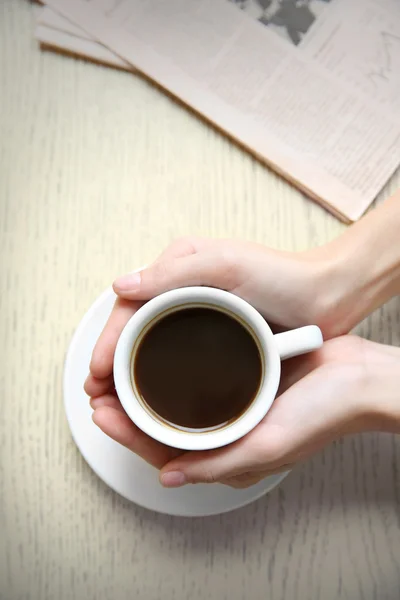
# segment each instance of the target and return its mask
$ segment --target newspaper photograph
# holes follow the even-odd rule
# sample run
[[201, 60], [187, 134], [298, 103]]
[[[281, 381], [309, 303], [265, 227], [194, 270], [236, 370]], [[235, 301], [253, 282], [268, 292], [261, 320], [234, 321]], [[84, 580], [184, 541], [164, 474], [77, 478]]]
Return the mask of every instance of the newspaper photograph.
[[229, 0], [250, 16], [256, 19], [261, 24], [282, 35], [296, 46], [300, 43], [303, 37], [308, 31], [324, 8], [331, 0], [305, 0], [301, 1], [297, 0]]

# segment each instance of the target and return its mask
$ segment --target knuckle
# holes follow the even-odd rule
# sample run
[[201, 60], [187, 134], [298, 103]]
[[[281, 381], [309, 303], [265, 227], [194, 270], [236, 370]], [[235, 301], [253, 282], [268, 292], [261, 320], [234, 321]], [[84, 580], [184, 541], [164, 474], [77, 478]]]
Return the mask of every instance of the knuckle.
[[239, 269], [236, 252], [230, 247], [219, 249], [217, 266], [218, 272], [218, 278], [221, 283], [222, 287], [229, 289], [235, 287], [237, 284], [238, 273]]
[[208, 483], [216, 483], [217, 479], [214, 472], [209, 469], [205, 468], [204, 467], [194, 478], [195, 482]]
[[232, 267], [235, 263], [236, 253], [234, 250], [229, 247], [224, 246], [226, 247], [221, 247], [219, 250], [219, 256], [221, 268], [225, 268], [228, 269]]
[[153, 281], [159, 282], [157, 283], [163, 282], [166, 280], [171, 269], [171, 265], [169, 261], [163, 261], [154, 264], [151, 270], [146, 273]]
[[175, 250], [176, 252], [184, 255], [195, 254], [198, 243], [198, 239], [194, 236], [182, 236], [173, 241], [170, 247], [171, 250]]

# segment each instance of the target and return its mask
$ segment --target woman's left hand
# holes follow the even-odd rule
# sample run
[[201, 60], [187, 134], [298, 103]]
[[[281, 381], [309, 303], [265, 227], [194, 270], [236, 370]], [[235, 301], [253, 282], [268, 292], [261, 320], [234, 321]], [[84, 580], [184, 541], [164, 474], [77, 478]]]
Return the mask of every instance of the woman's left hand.
[[268, 475], [292, 468], [295, 464], [309, 457], [334, 440], [347, 434], [373, 429], [396, 429], [392, 421], [384, 414], [386, 407], [384, 402], [380, 410], [378, 400], [385, 395], [384, 387], [391, 385], [397, 394], [400, 349], [381, 345], [353, 336], [345, 336], [327, 342], [321, 350], [312, 354], [290, 360], [283, 363], [283, 373], [280, 393], [267, 415], [255, 429], [243, 438], [224, 448], [201, 452], [185, 452], [165, 446], [151, 439], [134, 425], [124, 411], [116, 395], [109, 393], [91, 400], [94, 421], [106, 434], [132, 451], [160, 470], [160, 481], [166, 487], [177, 487], [189, 483], [205, 483], [218, 482], [241, 488], [251, 486]]

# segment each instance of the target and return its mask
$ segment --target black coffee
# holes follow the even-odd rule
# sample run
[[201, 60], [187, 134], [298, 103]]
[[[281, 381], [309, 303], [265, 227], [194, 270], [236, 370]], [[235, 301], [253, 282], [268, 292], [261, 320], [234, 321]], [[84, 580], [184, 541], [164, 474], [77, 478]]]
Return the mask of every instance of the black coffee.
[[236, 419], [245, 411], [255, 398], [262, 378], [262, 364], [259, 349], [250, 332], [235, 319], [222, 312], [209, 308], [187, 308], [168, 314], [156, 322], [146, 333], [140, 343], [134, 357], [134, 376], [136, 385], [145, 403], [162, 418], [176, 425], [191, 428], [203, 428], [214, 427]]

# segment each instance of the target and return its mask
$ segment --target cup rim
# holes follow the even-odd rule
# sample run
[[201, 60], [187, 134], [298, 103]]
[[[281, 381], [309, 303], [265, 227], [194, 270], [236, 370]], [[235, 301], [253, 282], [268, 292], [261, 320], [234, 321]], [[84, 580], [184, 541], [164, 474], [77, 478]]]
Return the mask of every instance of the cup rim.
[[[206, 450], [221, 447], [234, 442], [249, 433], [265, 417], [275, 398], [280, 380], [281, 362], [271, 329], [259, 312], [245, 300], [229, 292], [215, 288], [203, 287], [187, 287], [168, 291], [154, 298], [141, 307], [131, 318], [126, 325], [118, 341], [114, 357], [114, 382], [119, 399], [127, 415], [141, 430], [154, 439], [169, 446], [184, 450]], [[227, 311], [246, 323], [257, 339], [263, 364], [263, 376], [257, 395], [245, 413], [236, 420], [220, 428], [208, 431], [196, 432], [173, 428], [155, 419], [145, 408], [133, 389], [131, 379], [131, 354], [138, 338], [145, 327], [159, 315], [174, 308], [193, 304], [206, 306]]]

